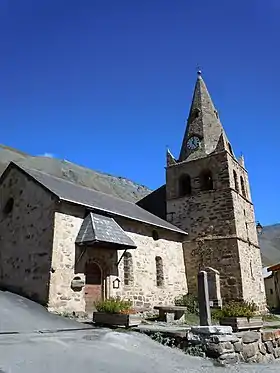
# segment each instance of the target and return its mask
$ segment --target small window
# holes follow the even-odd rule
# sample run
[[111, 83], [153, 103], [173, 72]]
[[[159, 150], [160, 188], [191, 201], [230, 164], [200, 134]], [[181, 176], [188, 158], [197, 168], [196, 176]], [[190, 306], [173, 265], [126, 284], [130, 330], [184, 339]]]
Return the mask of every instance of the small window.
[[200, 175], [200, 182], [201, 190], [205, 191], [208, 190], [213, 190], [213, 181], [212, 174], [210, 170], [204, 170]]
[[200, 109], [196, 108], [195, 110], [194, 108], [193, 115], [194, 119], [198, 118], [200, 114]]
[[246, 197], [246, 192], [245, 187], [244, 180], [242, 176], [240, 176], [241, 191], [243, 196]]
[[231, 154], [232, 155], [233, 155], [233, 151], [230, 143], [228, 141], [228, 147], [229, 151]]
[[9, 198], [5, 205], [3, 209], [3, 213], [7, 215], [8, 214], [12, 212], [14, 204], [14, 200], [13, 198]]
[[153, 230], [152, 233], [153, 240], [155, 240], [155, 241], [159, 239], [159, 235], [157, 231], [155, 230]]
[[124, 285], [131, 285], [133, 282], [133, 264], [132, 257], [131, 253], [127, 252], [124, 255], [123, 261], [124, 267]]
[[239, 191], [239, 187], [237, 174], [235, 170], [233, 170], [234, 182], [235, 189], [238, 193]]
[[156, 256], [155, 260], [156, 262], [156, 278], [157, 286], [163, 286], [164, 282], [163, 264], [162, 259], [160, 256]]
[[198, 118], [200, 115], [200, 109], [196, 108], [194, 109], [193, 109], [190, 115], [190, 120], [191, 122]]
[[273, 295], [273, 289], [270, 289], [270, 294]]
[[254, 280], [254, 276], [253, 271], [252, 261], [250, 261], [250, 270], [252, 279]]
[[189, 175], [185, 174], [181, 176], [179, 180], [179, 195], [180, 197], [184, 196], [192, 194], [191, 193], [191, 179]]

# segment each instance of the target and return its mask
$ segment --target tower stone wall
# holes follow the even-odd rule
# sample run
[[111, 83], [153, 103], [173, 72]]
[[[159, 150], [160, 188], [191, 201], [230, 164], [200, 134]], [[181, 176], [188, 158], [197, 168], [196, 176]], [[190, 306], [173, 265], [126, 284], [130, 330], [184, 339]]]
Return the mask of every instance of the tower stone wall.
[[253, 301], [263, 310], [266, 305], [265, 291], [262, 273], [261, 257], [256, 228], [254, 208], [251, 197], [248, 175], [244, 165], [244, 158], [238, 160], [234, 154], [202, 77], [199, 75], [197, 80], [187, 125], [178, 161], [168, 152], [166, 172], [166, 204], [167, 220], [173, 224], [189, 232], [188, 240], [184, 244], [184, 256], [190, 293], [197, 293], [197, 277], [198, 271], [208, 266], [215, 268], [220, 272], [222, 298], [227, 301], [232, 299]]

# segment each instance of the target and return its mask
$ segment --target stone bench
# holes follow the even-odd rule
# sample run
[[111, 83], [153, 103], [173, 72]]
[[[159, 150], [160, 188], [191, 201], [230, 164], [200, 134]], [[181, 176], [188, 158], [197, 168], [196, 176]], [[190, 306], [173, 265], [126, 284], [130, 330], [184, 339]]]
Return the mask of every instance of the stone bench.
[[159, 311], [159, 319], [160, 321], [171, 322], [177, 321], [178, 322], [184, 321], [184, 315], [187, 310], [187, 307], [179, 306], [175, 306], [169, 305], [171, 306], [154, 306], [154, 309]]

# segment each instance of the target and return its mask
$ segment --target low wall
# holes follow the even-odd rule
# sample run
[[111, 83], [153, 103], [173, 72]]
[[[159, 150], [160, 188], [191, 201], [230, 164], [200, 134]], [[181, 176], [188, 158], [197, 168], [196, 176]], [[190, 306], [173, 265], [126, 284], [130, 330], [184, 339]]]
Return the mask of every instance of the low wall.
[[198, 326], [190, 328], [187, 332], [163, 331], [149, 331], [143, 330], [142, 332], [149, 335], [153, 339], [167, 346], [180, 348], [187, 353], [198, 356], [212, 358], [223, 364], [231, 364], [239, 362], [254, 363], [266, 363], [271, 362], [276, 359], [280, 358], [280, 330], [263, 331], [246, 331], [233, 334], [231, 326]]
[[214, 358], [223, 363], [235, 363], [240, 361], [247, 362], [255, 362], [260, 363], [273, 361], [275, 359], [280, 358], [280, 330], [270, 331], [247, 331], [236, 333], [232, 333], [232, 328], [227, 326], [212, 326], [208, 327], [193, 327], [187, 334], [187, 344], [199, 347], [204, 350], [207, 357]]

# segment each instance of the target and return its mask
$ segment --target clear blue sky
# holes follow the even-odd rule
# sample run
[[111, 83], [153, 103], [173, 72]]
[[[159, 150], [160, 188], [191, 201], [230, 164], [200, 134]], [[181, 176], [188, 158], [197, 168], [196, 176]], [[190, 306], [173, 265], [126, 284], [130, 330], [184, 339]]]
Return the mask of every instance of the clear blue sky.
[[117, 0], [1, 0], [0, 5], [0, 111], [1, 121], [0, 142], [35, 155], [48, 153], [94, 169], [126, 177], [152, 188], [160, 187], [165, 177], [165, 150], [167, 144], [174, 155], [178, 155], [196, 77], [196, 66], [200, 63], [206, 84], [219, 111], [224, 127], [237, 155], [243, 152], [250, 178], [257, 219], [264, 224], [280, 222], [279, 173], [280, 101], [280, 4], [278, 0], [239, 0], [235, 1], [215, 0]]

